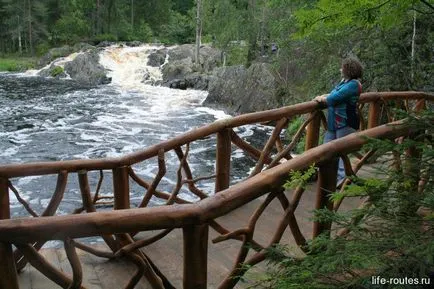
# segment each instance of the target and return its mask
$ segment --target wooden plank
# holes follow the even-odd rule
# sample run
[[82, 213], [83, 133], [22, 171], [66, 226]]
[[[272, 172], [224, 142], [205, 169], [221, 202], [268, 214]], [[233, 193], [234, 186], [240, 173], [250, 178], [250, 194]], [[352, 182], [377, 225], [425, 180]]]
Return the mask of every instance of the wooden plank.
[[[89, 289], [116, 289], [123, 288], [136, 271], [136, 266], [131, 262], [125, 259], [119, 260], [109, 260], [97, 257], [77, 249], [83, 268], [83, 285]], [[182, 288], [183, 280], [183, 274], [182, 270], [184, 253], [183, 254], [182, 230], [176, 228], [160, 241], [149, 245], [142, 249], [176, 288]], [[207, 282], [208, 288], [216, 288], [229, 272], [241, 246], [241, 242], [236, 240], [229, 240], [214, 244], [211, 240], [219, 235], [212, 228], [209, 233], [207, 267], [208, 265]], [[283, 210], [279, 201], [274, 199], [257, 222], [254, 239], [262, 244], [267, 245], [283, 213]], [[216, 220], [230, 231], [247, 226], [250, 216], [266, 197], [263, 196]], [[301, 230], [306, 238], [311, 238], [312, 234], [310, 217], [315, 201], [316, 184], [310, 184], [304, 194], [295, 213]], [[19, 276], [19, 288], [30, 289], [50, 289], [61, 288], [33, 268], [28, 265]], [[42, 254], [56, 267], [69, 274], [71, 270], [63, 249], [42, 249]], [[290, 245], [296, 251], [295, 243], [288, 228], [284, 233], [281, 243]], [[357, 207], [358, 199], [347, 199], [340, 208], [345, 210]], [[150, 289], [151, 285], [143, 277], [135, 288], [140, 289]], [[143, 238], [153, 236], [160, 231], [140, 232], [137, 237]], [[103, 243], [91, 245], [100, 249], [109, 250]], [[249, 283], [243, 284], [239, 283], [235, 288], [246, 288]], [[286, 196], [290, 201], [292, 192], [285, 192]], [[260, 264], [255, 270], [261, 271], [264, 267]], [[248, 256], [253, 256], [250, 252]], [[32, 271], [30, 276], [28, 271]]]
[[[44, 275], [35, 268], [29, 264], [28, 266], [31, 282], [31, 289], [57, 289], [62, 287], [51, 280]], [[55, 268], [60, 269], [60, 264], [55, 249], [42, 249], [38, 252], [52, 264]]]
[[[101, 288], [106, 289], [116, 289], [123, 288], [127, 285], [128, 281], [132, 278], [137, 268], [133, 263], [125, 259], [114, 259], [99, 264], [95, 266], [95, 270], [96, 274], [101, 282]], [[151, 287], [147, 281], [143, 277], [135, 287], [135, 289], [150, 289]]]
[[19, 272], [18, 276], [18, 280], [19, 288], [22, 289], [31, 289], [31, 276], [30, 274], [31, 266], [32, 265], [28, 264]]
[[[83, 281], [82, 286], [88, 289], [102, 289], [100, 280], [95, 270], [95, 264], [98, 264], [99, 260], [96, 259], [107, 260], [102, 258], [90, 258], [88, 254], [82, 251], [77, 249], [77, 253], [79, 256], [83, 272]], [[66, 274], [72, 277], [72, 269], [69, 262], [67, 258], [66, 252], [62, 249], [57, 249], [56, 253], [58, 257], [60, 269]]]

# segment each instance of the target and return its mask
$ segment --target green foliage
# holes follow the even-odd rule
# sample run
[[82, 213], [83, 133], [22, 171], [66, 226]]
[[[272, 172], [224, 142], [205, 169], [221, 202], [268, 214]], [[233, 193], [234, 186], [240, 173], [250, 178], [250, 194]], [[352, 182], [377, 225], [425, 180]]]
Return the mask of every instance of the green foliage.
[[[285, 132], [286, 136], [286, 138], [290, 140], [291, 142], [293, 138], [305, 120], [303, 117], [300, 116], [295, 118], [289, 122], [288, 126]], [[303, 153], [305, 151], [306, 135], [303, 131], [302, 135], [293, 150], [294, 153], [299, 154]], [[324, 134], [320, 135], [319, 143], [321, 144], [323, 141], [323, 135]], [[321, 130], [322, 132], [322, 127]]]
[[108, 34], [108, 33], [106, 34], [100, 34], [96, 35], [93, 39], [94, 42], [97, 43], [105, 41], [109, 41], [109, 42], [113, 41], [117, 41], [118, 40], [116, 36], [112, 34]]
[[64, 72], [64, 68], [60, 66], [55, 66], [54, 68], [50, 70], [50, 75], [51, 77], [55, 77], [60, 75]]
[[62, 16], [55, 24], [53, 30], [53, 40], [56, 42], [72, 44], [81, 40], [89, 35], [90, 29], [89, 23], [86, 20], [80, 11], [78, 11], [67, 15]]
[[[297, 133], [298, 129], [300, 128], [304, 121], [303, 117], [300, 116], [295, 118], [288, 124], [287, 130], [286, 128], [286, 137], [290, 140], [292, 140], [293, 136]], [[305, 134], [303, 134], [299, 141], [296, 145], [294, 149], [295, 153], [299, 154], [303, 152], [305, 147]]]
[[177, 43], [178, 44], [191, 43], [195, 41], [195, 27], [191, 15], [184, 15], [176, 12], [172, 12], [170, 16], [170, 21], [166, 24], [162, 26], [160, 36], [162, 42], [169, 44]]
[[231, 66], [232, 65], [238, 65], [245, 64], [247, 60], [248, 47], [240, 45], [232, 45], [234, 46], [229, 46], [227, 49], [226, 58], [227, 56], [227, 65]]
[[35, 67], [36, 65], [36, 59], [34, 58], [25, 58], [21, 57], [17, 58], [1, 57], [0, 60], [0, 71], [24, 71]]
[[[330, 198], [333, 202], [346, 197], [358, 198], [368, 197], [366, 206], [341, 213], [324, 209], [314, 211], [314, 220], [320, 222], [334, 222], [332, 237], [327, 232], [309, 242], [308, 250], [304, 258], [295, 258], [290, 251], [273, 248], [269, 253], [270, 264], [267, 278], [260, 283], [260, 288], [409, 288], [404, 285], [381, 287], [372, 284], [371, 276], [380, 276], [387, 279], [400, 277], [427, 278], [434, 273], [434, 195], [432, 174], [434, 153], [431, 139], [434, 126], [434, 114], [431, 109], [421, 114], [408, 116], [408, 123], [412, 125], [413, 133], [410, 139], [398, 144], [383, 140], [370, 140], [368, 145], [383, 152], [382, 165], [388, 168], [377, 173], [382, 178], [354, 178], [353, 183], [342, 193], [333, 193]], [[307, 173], [291, 173], [291, 187], [306, 183], [313, 171], [311, 167]], [[399, 152], [401, 166], [395, 166], [397, 160], [391, 157], [389, 150]], [[422, 191], [418, 186], [418, 181], [422, 177], [426, 182]], [[417, 212], [423, 207], [431, 213], [425, 216]], [[348, 234], [335, 234], [342, 229], [348, 230]], [[417, 157], [409, 157], [408, 150], [415, 152]], [[417, 164], [417, 174], [410, 171]], [[423, 288], [415, 285], [410, 288]]]
[[41, 56], [45, 54], [49, 51], [50, 47], [49, 43], [45, 42], [38, 44], [36, 48], [36, 52], [37, 56]]
[[303, 172], [299, 171], [291, 171], [289, 180], [284, 184], [284, 188], [287, 189], [294, 189], [298, 187], [302, 187], [305, 188], [308, 182], [309, 182], [316, 172], [316, 169], [314, 164], [307, 169], [307, 170]]
[[150, 27], [146, 22], [142, 21], [135, 30], [134, 34], [134, 38], [138, 40], [147, 43], [145, 42], [150, 42], [153, 36], [153, 33]]

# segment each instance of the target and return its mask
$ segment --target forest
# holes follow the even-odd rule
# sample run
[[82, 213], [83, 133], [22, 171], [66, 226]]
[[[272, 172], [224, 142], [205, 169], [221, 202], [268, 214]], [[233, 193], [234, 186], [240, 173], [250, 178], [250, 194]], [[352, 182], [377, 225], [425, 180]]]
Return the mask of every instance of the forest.
[[[364, 90], [433, 90], [432, 73], [434, 69], [434, 1], [430, 0], [306, 0], [133, 0], [0, 0], [0, 57], [38, 57], [47, 52], [50, 48], [82, 42], [94, 44], [104, 41], [139, 41], [149, 43], [175, 44], [194, 43], [197, 35], [203, 43], [210, 43], [226, 52], [229, 65], [238, 64], [250, 65], [253, 61], [264, 61], [273, 63], [279, 82], [279, 92], [283, 98], [295, 102], [300, 101], [299, 95], [312, 95], [329, 89], [332, 81], [339, 77], [339, 60], [347, 56], [356, 56], [365, 64]], [[273, 42], [279, 49], [277, 55], [270, 56]]]

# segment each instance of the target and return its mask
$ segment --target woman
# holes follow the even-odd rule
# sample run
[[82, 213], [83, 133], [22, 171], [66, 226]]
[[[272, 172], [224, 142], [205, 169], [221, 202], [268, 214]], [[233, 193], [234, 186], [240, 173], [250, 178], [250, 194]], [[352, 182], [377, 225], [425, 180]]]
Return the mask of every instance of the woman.
[[[317, 96], [314, 100], [327, 106], [328, 111], [327, 120], [327, 124], [328, 128], [324, 138], [324, 143], [326, 143], [354, 132], [359, 128], [359, 117], [357, 111], [357, 103], [362, 90], [361, 84], [359, 80], [362, 76], [363, 68], [360, 62], [352, 57], [344, 59], [340, 70], [342, 78], [341, 82], [328, 94]], [[345, 178], [345, 172], [342, 159], [340, 159], [338, 173], [338, 187]]]

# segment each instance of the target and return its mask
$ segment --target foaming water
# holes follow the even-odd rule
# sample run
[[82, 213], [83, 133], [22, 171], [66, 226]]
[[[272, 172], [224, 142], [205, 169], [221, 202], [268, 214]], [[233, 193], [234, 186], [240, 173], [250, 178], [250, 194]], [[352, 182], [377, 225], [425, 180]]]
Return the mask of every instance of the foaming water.
[[[24, 75], [0, 74], [0, 164], [79, 159], [90, 159], [121, 156], [141, 150], [187, 131], [229, 116], [222, 111], [201, 106], [207, 95], [206, 91], [186, 90], [176, 90], [148, 84], [161, 79], [161, 72], [156, 68], [147, 66], [147, 56], [158, 47], [145, 46], [133, 48], [109, 47], [101, 55], [101, 64], [111, 70], [112, 84], [95, 87], [85, 87], [71, 80], [58, 80], [49, 78], [31, 77]], [[41, 213], [48, 203], [55, 188], [56, 176], [51, 175], [40, 177], [28, 177], [11, 181], [36, 212]], [[214, 175], [215, 139], [211, 138], [193, 142], [190, 147], [189, 163], [195, 177]], [[75, 175], [70, 175], [64, 199], [57, 213], [66, 214], [81, 206], [79, 187]], [[178, 157], [172, 151], [165, 155], [168, 172], [159, 185], [159, 189], [170, 192], [175, 185], [177, 167], [179, 163]], [[232, 157], [234, 161], [232, 171], [234, 181], [246, 177], [249, 169], [254, 163], [239, 150], [234, 150]], [[150, 182], [158, 172], [157, 160], [155, 158], [133, 166], [136, 173]], [[237, 130], [240, 136], [250, 138], [252, 143], [271, 132], [268, 128], [257, 126], [245, 126]], [[131, 188], [131, 198], [132, 206], [137, 205], [143, 196], [143, 189], [132, 183]], [[105, 172], [101, 195], [112, 195], [111, 172]], [[13, 194], [11, 194], [12, 214], [15, 217], [27, 215]], [[90, 172], [89, 179], [91, 190], [95, 189], [99, 176], [99, 172]], [[211, 195], [214, 186], [211, 180], [197, 185]], [[184, 189], [179, 193], [188, 200], [197, 200]], [[152, 198], [151, 204], [158, 204], [162, 202]], [[143, 72], [148, 78], [143, 82]]]

